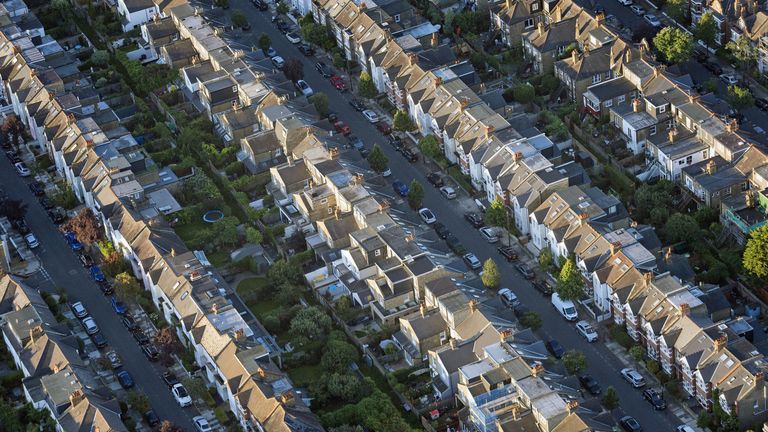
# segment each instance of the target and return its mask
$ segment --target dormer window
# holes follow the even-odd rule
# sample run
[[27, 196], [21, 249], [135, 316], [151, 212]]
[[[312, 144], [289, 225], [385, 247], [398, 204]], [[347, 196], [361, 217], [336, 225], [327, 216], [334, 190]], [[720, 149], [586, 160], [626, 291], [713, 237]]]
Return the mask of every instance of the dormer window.
[[401, 17], [400, 14], [396, 14], [395, 16], [394, 14], [394, 18], [393, 16], [395, 22], [399, 23], [401, 21]]
[[592, 80], [593, 84], [599, 83], [601, 80], [601, 75], [598, 73], [593, 75], [593, 79]]
[[527, 20], [526, 18], [524, 25], [526, 29], [528, 28], [532, 28], [534, 25], [534, 19], [532, 18], [528, 18]]
[[663, 113], [666, 112], [666, 107], [667, 106], [663, 105], [659, 107], [658, 110], [659, 113]]
[[531, 5], [531, 10], [533, 11], [537, 11], [539, 10], [539, 6], [537, 2], [536, 2]]

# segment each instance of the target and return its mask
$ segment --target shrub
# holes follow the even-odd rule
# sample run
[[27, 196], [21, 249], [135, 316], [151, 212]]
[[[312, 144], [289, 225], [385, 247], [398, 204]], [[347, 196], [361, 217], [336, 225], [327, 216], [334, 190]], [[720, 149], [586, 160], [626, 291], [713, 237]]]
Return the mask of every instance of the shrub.
[[618, 325], [613, 325], [610, 329], [609, 334], [611, 339], [628, 350], [634, 343], [630, 336], [627, 333], [625, 329]]

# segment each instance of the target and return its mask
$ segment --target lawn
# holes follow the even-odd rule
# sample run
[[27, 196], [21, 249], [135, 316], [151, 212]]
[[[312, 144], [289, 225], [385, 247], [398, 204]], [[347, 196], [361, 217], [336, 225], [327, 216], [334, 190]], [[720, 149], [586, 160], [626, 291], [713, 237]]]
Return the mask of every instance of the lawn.
[[289, 369], [288, 372], [289, 376], [296, 386], [301, 387], [308, 387], [323, 373], [320, 365], [307, 365]]
[[270, 285], [268, 279], [264, 277], [255, 277], [242, 280], [239, 284], [237, 288], [238, 293], [251, 311], [258, 319], [262, 319], [264, 315], [276, 309], [280, 306], [275, 300], [269, 299], [259, 299], [257, 293], [262, 291]]

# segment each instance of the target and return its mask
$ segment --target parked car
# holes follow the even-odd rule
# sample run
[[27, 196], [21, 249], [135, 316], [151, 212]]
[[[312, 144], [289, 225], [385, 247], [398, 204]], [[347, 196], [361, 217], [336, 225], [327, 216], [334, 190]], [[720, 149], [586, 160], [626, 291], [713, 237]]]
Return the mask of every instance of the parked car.
[[633, 387], [638, 388], [645, 386], [645, 382], [644, 378], [638, 371], [633, 368], [625, 368], [620, 371], [623, 378], [629, 382]]
[[88, 313], [85, 307], [80, 301], [73, 303], [69, 306], [75, 316], [80, 319], [82, 319], [88, 316]]
[[78, 251], [83, 249], [83, 245], [78, 241], [74, 233], [72, 232], [66, 232], [65, 234], [65, 238], [71, 249], [75, 251]]
[[763, 111], [764, 111], [768, 110], [768, 99], [762, 98], [755, 98], [755, 103], [756, 107]]
[[365, 324], [371, 321], [371, 316], [367, 314], [363, 314], [353, 319], [347, 321], [346, 324], [351, 327], [353, 327]]
[[418, 213], [422, 220], [427, 224], [432, 224], [436, 222], [437, 220], [433, 212], [427, 208], [422, 208], [418, 210]]
[[450, 232], [445, 225], [439, 222], [435, 222], [432, 226], [439, 238], [446, 239], [450, 234]]
[[100, 349], [105, 347], [107, 346], [107, 342], [106, 338], [101, 332], [90, 335], [92, 341], [96, 347]]
[[676, 427], [675, 432], [696, 432], [693, 428], [687, 425], [683, 424]]
[[48, 212], [48, 214], [54, 224], [58, 225], [62, 223], [66, 220], [66, 214], [63, 209], [59, 208], [56, 208]]
[[159, 357], [159, 351], [155, 345], [151, 343], [148, 343], [141, 346], [142, 352], [144, 353], [148, 360], [152, 361], [156, 361]]
[[578, 313], [574, 304], [571, 300], [567, 300], [561, 299], [557, 292], [551, 293], [551, 303], [560, 314], [568, 321], [576, 321], [578, 318]]
[[619, 424], [625, 432], [642, 432], [642, 428], [637, 420], [630, 416], [624, 416], [619, 420]]
[[389, 136], [389, 140], [388, 138], [389, 143], [396, 151], [401, 152], [403, 147], [403, 143], [399, 137], [393, 136]]
[[179, 384], [175, 384], [172, 388], [172, 392], [174, 397], [181, 407], [186, 407], [192, 405], [192, 400], [188, 393], [184, 387], [180, 382]]
[[271, 46], [270, 46], [267, 51], [267, 56], [270, 58], [272, 58], [278, 55], [277, 51]]
[[630, 10], [637, 15], [640, 16], [644, 15], [646, 12], [644, 8], [638, 5], [632, 5], [631, 7], [630, 5]]
[[723, 71], [722, 67], [718, 64], [714, 62], [710, 61], [704, 63], [704, 67], [711, 72], [716, 75], [719, 75], [723, 73]]
[[328, 78], [332, 76], [332, 72], [331, 68], [327, 66], [324, 62], [320, 61], [315, 64], [315, 68], [324, 78]]
[[290, 31], [290, 26], [286, 23], [280, 19], [279, 18], [276, 22], [276, 26], [281, 33], [286, 33]]
[[116, 369], [122, 366], [122, 362], [120, 357], [116, 351], [112, 350], [108, 351], [105, 356], [110, 362], [110, 364], [113, 369]]
[[41, 205], [45, 210], [49, 210], [53, 208], [54, 207], [50, 200], [47, 197], [43, 196], [44, 197], [40, 197], [39, 201]]
[[298, 48], [301, 53], [305, 56], [310, 57], [308, 56], [313, 56], [315, 52], [311, 45], [304, 43], [300, 44]]
[[631, 0], [618, 0], [620, 4], [627, 6], [631, 6], [633, 3], [633, 1]]
[[512, 307], [513, 313], [518, 320], [522, 319], [527, 313], [531, 312], [530, 308], [529, 308], [523, 304], [518, 301], [517, 304], [513, 305]]
[[97, 282], [102, 282], [106, 280], [105, 276], [98, 265], [94, 265], [90, 267], [90, 273], [93, 279]]
[[16, 162], [14, 165], [18, 173], [21, 177], [27, 177], [31, 175], [31, 172], [24, 162]]
[[30, 191], [36, 196], [43, 196], [45, 195], [44, 186], [43, 184], [37, 181], [35, 181], [31, 183], [30, 182], [29, 187]]
[[392, 173], [390, 168], [389, 167], [385, 167], [385, 168], [381, 173], [382, 176], [385, 177], [390, 177]]
[[256, 8], [261, 11], [265, 11], [269, 10], [269, 5], [263, 0], [251, 0], [253, 4]]
[[154, 410], [150, 409], [142, 414], [142, 415], [144, 419], [150, 427], [158, 426], [161, 422]]
[[111, 296], [110, 301], [111, 305], [115, 313], [122, 315], [122, 314], [126, 313], [127, 309], [125, 304], [121, 301], [116, 298], [117, 297]]
[[597, 396], [601, 394], [601, 387], [597, 381], [590, 375], [586, 374], [578, 375], [578, 379], [582, 387], [589, 392], [592, 396]]
[[289, 32], [285, 35], [289, 42], [293, 44], [300, 44], [301, 40], [300, 36], [293, 32]]
[[516, 268], [525, 279], [532, 280], [535, 276], [534, 272], [529, 268], [527, 264], [523, 263], [521, 263], [516, 266]]
[[274, 66], [278, 69], [282, 69], [285, 63], [285, 60], [280, 56], [275, 56], [271, 58], [271, 60]]
[[20, 218], [22, 219], [17, 219], [13, 221], [13, 224], [18, 232], [21, 234], [26, 234], [30, 232], [30, 230], [25, 220], [26, 219]]
[[564, 348], [560, 345], [558, 341], [554, 339], [549, 339], [546, 343], [546, 348], [555, 358], [559, 359], [563, 356], [565, 352]]
[[598, 334], [596, 330], [586, 321], [582, 320], [577, 323], [576, 326], [577, 331], [589, 342], [594, 342], [598, 340]]
[[419, 158], [418, 153], [415, 148], [414, 148], [410, 146], [404, 146], [401, 151], [402, 154], [408, 162], [413, 163], [418, 162]]
[[141, 345], [147, 344], [149, 343], [149, 339], [146, 334], [142, 331], [138, 330], [133, 332], [134, 339]]
[[39, 242], [36, 237], [33, 233], [29, 233], [24, 236], [25, 241], [30, 249], [33, 249], [39, 247]]
[[551, 296], [554, 291], [553, 287], [545, 280], [537, 280], [532, 282], [533, 287], [544, 296]]
[[172, 372], [168, 371], [167, 371], [162, 374], [162, 376], [163, 380], [169, 388], [171, 388], [175, 385], [179, 383], [179, 382], [176, 376]]
[[329, 79], [330, 83], [338, 90], [343, 92], [347, 90], [347, 87], [345, 82], [343, 78], [337, 75], [332, 75]]
[[193, 423], [197, 432], [208, 432], [212, 431], [212, 430], [207, 420], [202, 416], [196, 416], [192, 418]]
[[90, 255], [84, 252], [78, 254], [78, 258], [83, 266], [87, 268], [91, 267], [94, 263], [93, 260]]
[[117, 378], [120, 384], [124, 389], [128, 389], [133, 387], [135, 384], [133, 379], [127, 371], [123, 370], [117, 373]]
[[365, 109], [367, 110], [362, 111], [363, 116], [372, 124], [376, 123], [380, 120], [378, 114], [375, 112], [371, 110]]
[[700, 63], [704, 63], [708, 58], [708, 53], [702, 50], [698, 49], [694, 49], [692, 52], [692, 56], [696, 61]]
[[348, 136], [347, 137], [347, 141], [350, 148], [353, 148], [357, 150], [364, 148], [364, 144], [362, 140], [360, 138], [355, 135], [350, 135]]
[[517, 260], [518, 256], [513, 247], [509, 246], [502, 246], [497, 248], [498, 253], [502, 255], [506, 260], [508, 262], [512, 262]]
[[464, 214], [465, 221], [466, 219], [473, 227], [478, 228], [482, 227], [484, 226], [484, 222], [482, 216], [474, 212], [468, 212]]
[[462, 258], [467, 266], [472, 270], [478, 270], [482, 267], [482, 263], [477, 257], [474, 253], [466, 253]]
[[376, 127], [378, 131], [384, 135], [388, 135], [391, 134], [392, 130], [391, 126], [387, 122], [382, 120], [375, 124]]
[[349, 103], [353, 108], [359, 112], [363, 112], [363, 111], [367, 110], [367, 107], [363, 101], [359, 99], [355, 98], [354, 98], [349, 101]]
[[666, 403], [660, 392], [655, 389], [650, 388], [644, 390], [642, 394], [644, 399], [650, 403], [653, 406], [654, 410], [662, 410], [666, 409]]
[[441, 175], [437, 172], [432, 172], [426, 176], [428, 182], [434, 186], [439, 188], [443, 186], [444, 185], [444, 181]]
[[333, 124], [334, 128], [337, 133], [341, 133], [342, 135], [347, 136], [351, 134], [351, 128], [345, 124], [341, 121], [338, 121]]
[[139, 327], [132, 315], [125, 313], [122, 318], [122, 323], [129, 331], [133, 332], [139, 329]]
[[508, 307], [513, 307], [520, 303], [517, 296], [508, 288], [503, 288], [498, 291], [499, 297], [503, 304]]
[[298, 80], [295, 85], [295, 86], [298, 90], [302, 92], [303, 95], [308, 97], [313, 95], [313, 89], [308, 85], [306, 81], [302, 80]]
[[104, 295], [110, 295], [114, 294], [114, 287], [107, 281], [100, 281], [102, 282], [98, 282], [99, 289], [101, 290]]
[[406, 184], [399, 180], [395, 180], [392, 184], [394, 192], [402, 197], [406, 197], [407, 196], [409, 192], [409, 188]]
[[466, 253], [466, 249], [462, 243], [452, 234], [450, 234], [445, 239], [446, 243], [453, 252], [458, 255], [462, 255]]
[[443, 196], [444, 197], [449, 200], [456, 198], [457, 194], [454, 188], [449, 186], [444, 186], [440, 188], [440, 192]]
[[498, 242], [499, 239], [494, 228], [490, 227], [483, 227], [479, 229], [480, 235], [489, 243], [494, 243]]
[[653, 27], [661, 27], [661, 21], [653, 14], [645, 14], [643, 18], [645, 21]]
[[94, 319], [92, 317], [88, 316], [82, 320], [83, 327], [85, 328], [87, 334], [90, 335], [98, 333], [100, 330]]

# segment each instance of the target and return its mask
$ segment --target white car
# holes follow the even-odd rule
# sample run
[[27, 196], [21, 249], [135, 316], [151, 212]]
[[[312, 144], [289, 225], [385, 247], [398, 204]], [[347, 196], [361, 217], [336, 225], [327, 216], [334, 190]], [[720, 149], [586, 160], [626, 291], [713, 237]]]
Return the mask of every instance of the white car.
[[474, 253], [466, 253], [462, 258], [466, 265], [472, 269], [473, 270], [477, 270], [483, 267], [481, 262]]
[[620, 4], [627, 6], [631, 6], [633, 3], [633, 1], [631, 0], [618, 0]]
[[365, 110], [361, 112], [370, 123], [375, 123], [379, 122], [379, 118], [377, 114], [374, 111], [370, 110]]
[[644, 379], [642, 375], [636, 370], [632, 368], [623, 368], [620, 372], [624, 379], [628, 381], [634, 388], [641, 388], [646, 384]]
[[212, 430], [207, 420], [202, 416], [196, 416], [192, 418], [195, 429], [199, 432], [208, 432], [212, 431]]
[[598, 340], [598, 334], [596, 330], [586, 321], [582, 320], [577, 323], [576, 326], [577, 331], [589, 342], [594, 342]]
[[300, 90], [306, 97], [312, 96], [313, 92], [312, 88], [303, 80], [298, 80], [295, 85], [298, 90]]
[[636, 14], [636, 15], [640, 16], [644, 15], [646, 11], [645, 10], [644, 8], [638, 5], [632, 5], [631, 7], [630, 5], [630, 10]]
[[285, 63], [285, 60], [280, 56], [275, 56], [271, 58], [271, 60], [275, 67], [276, 67], [281, 70]]
[[447, 186], [444, 186], [440, 188], [440, 193], [447, 199], [452, 199], [456, 198], [457, 195], [455, 189], [451, 187]]
[[691, 426], [685, 425], [679, 425], [681, 426], [677, 426], [675, 430], [677, 432], [695, 432], [695, 431]]
[[662, 26], [660, 21], [655, 15], [651, 14], [647, 14], [645, 15], [644, 16], [644, 20], [652, 26], [654, 27], [658, 27]]
[[96, 323], [94, 319], [90, 317], [86, 317], [82, 322], [84, 327], [85, 328], [88, 335], [92, 335], [97, 333], [99, 332], [99, 328]]
[[76, 317], [81, 319], [87, 317], [88, 313], [82, 302], [76, 302], [71, 305], [72, 312], [73, 312]]
[[192, 400], [186, 390], [181, 383], [176, 383], [172, 388], [172, 392], [174, 397], [181, 407], [186, 407], [192, 405]]
[[479, 229], [479, 231], [481, 235], [486, 241], [490, 243], [494, 243], [498, 242], [499, 239], [495, 232], [494, 228], [490, 227], [484, 227]]
[[296, 33], [290, 32], [286, 34], [286, 37], [289, 41], [290, 42], [294, 44], [298, 44], [301, 43], [301, 39]]
[[437, 221], [435, 215], [427, 208], [422, 208], [417, 211], [419, 215], [426, 224], [432, 224], [436, 222]]
[[391, 176], [392, 173], [390, 168], [388, 167], [380, 174], [384, 177], [388, 177]]
[[731, 74], [723, 74], [719, 76], [720, 79], [728, 85], [735, 85], [739, 82], [735, 75]]
[[24, 236], [26, 242], [29, 247], [33, 249], [38, 247], [39, 243], [34, 234], [30, 233], [29, 233]]
[[502, 302], [508, 307], [514, 307], [520, 303], [516, 295], [508, 288], [503, 288], [498, 291], [498, 294]]
[[31, 172], [27, 166], [22, 162], [19, 162], [14, 164], [15, 167], [19, 175], [23, 177], [27, 177], [31, 175]]

